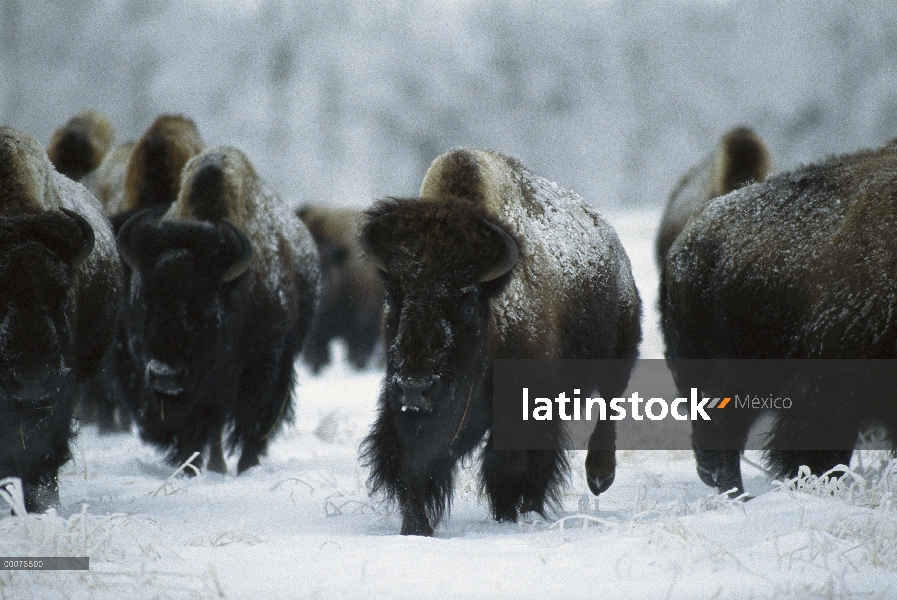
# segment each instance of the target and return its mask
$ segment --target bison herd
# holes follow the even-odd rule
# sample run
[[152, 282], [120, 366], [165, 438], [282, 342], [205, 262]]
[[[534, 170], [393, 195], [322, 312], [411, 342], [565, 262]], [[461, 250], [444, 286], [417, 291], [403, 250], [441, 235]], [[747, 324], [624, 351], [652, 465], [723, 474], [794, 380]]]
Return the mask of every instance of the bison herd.
[[[46, 149], [22, 132], [0, 128], [0, 476], [21, 478], [29, 512], [59, 504], [57, 471], [68, 459], [77, 421], [95, 419], [101, 432], [132, 428], [179, 466], [198, 451], [207, 470], [226, 472], [225, 454], [239, 453], [238, 474], [258, 465], [272, 437], [293, 416], [295, 365], [300, 356], [315, 373], [329, 363], [331, 340], [343, 339], [354, 367], [386, 363], [376, 419], [360, 450], [372, 492], [382, 492], [401, 509], [403, 535], [430, 535], [450, 505], [455, 467], [467, 456], [479, 456], [482, 489], [497, 521], [515, 521], [527, 511], [543, 512], [558, 501], [568, 471], [567, 434], [560, 423], [543, 431], [550, 450], [498, 450], [492, 436], [493, 359], [614, 359], [615, 369], [595, 374], [590, 384], [606, 398], [624, 394], [641, 340], [641, 303], [628, 258], [613, 228], [590, 204], [500, 153], [460, 148], [435, 159], [424, 178], [419, 197], [382, 199], [363, 212], [312, 204], [293, 210], [261, 179], [244, 153], [232, 147], [206, 147], [195, 123], [181, 116], [162, 115], [135, 141], [116, 144], [114, 127], [100, 114], [87, 110], [55, 131]], [[704, 394], [725, 393], [735, 384], [724, 367], [691, 368], [686, 359], [890, 359], [897, 355], [897, 145], [892, 144], [777, 174], [765, 143], [748, 128], [729, 131], [709, 156], [685, 175], [670, 196], [657, 236], [661, 324], [670, 369], [681, 393], [696, 384]], [[838, 401], [823, 393], [801, 410], [776, 415], [766, 455], [776, 476], [793, 475], [802, 464], [819, 473], [848, 461], [863, 425], [878, 422], [897, 440], [897, 414], [887, 395]], [[692, 438], [700, 479], [722, 491], [744, 491], [738, 462], [757, 411], [727, 411], [722, 417], [693, 423]], [[597, 496], [612, 484], [616, 468], [613, 422], [599, 422], [589, 440], [585, 468], [588, 485]], [[819, 436], [828, 438], [832, 450], [818, 450]]]

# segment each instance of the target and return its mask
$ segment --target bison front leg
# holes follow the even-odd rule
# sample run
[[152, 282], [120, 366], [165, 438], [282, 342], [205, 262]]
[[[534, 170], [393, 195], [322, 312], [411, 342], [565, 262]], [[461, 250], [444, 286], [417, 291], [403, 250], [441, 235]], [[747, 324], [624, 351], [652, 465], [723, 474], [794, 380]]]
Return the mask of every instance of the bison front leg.
[[222, 442], [222, 432], [221, 428], [217, 428], [211, 432], [208, 448], [208, 457], [205, 468], [209, 471], [223, 474], [227, 474], [227, 466], [223, 455]]
[[403, 518], [400, 535], [432, 536], [434, 531], [426, 514], [426, 505], [424, 497], [418, 489], [408, 489], [406, 493], [405, 497], [401, 505], [401, 510]]
[[23, 488], [26, 510], [30, 513], [41, 513], [50, 508], [60, 507], [58, 480], [58, 469], [52, 469], [33, 479], [23, 481]]

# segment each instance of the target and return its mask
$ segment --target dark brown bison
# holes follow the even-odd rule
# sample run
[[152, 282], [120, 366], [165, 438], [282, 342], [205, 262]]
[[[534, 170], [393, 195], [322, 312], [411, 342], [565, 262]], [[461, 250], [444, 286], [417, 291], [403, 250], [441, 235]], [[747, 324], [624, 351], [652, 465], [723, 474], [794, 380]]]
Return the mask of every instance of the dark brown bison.
[[[681, 390], [697, 383], [705, 395], [738, 393], [739, 384], [720, 362], [696, 372], [684, 372], [676, 359], [844, 359], [897, 358], [897, 278], [894, 233], [897, 222], [897, 148], [887, 145], [881, 149], [837, 157], [767, 179], [711, 201], [685, 228], [668, 252], [664, 287], [662, 328], [667, 347], [667, 356]], [[800, 383], [806, 399], [777, 414], [768, 444], [770, 462], [775, 476], [791, 476], [804, 464], [817, 473], [849, 460], [862, 424], [879, 420], [890, 429], [892, 443], [897, 437], [897, 411], [890, 395], [832, 399], [838, 374], [833, 366]], [[761, 410], [722, 410], [712, 420], [693, 422], [693, 442], [701, 480], [724, 491], [743, 488], [738, 459], [749, 431]], [[763, 391], [781, 397], [785, 379], [766, 376]], [[853, 368], [864, 371], [871, 362]]]
[[691, 217], [699, 212], [713, 198], [724, 195], [751, 182], [761, 182], [774, 171], [773, 159], [770, 152], [762, 140], [750, 129], [742, 127], [731, 130], [723, 136], [712, 153], [685, 174], [670, 194], [656, 239], [656, 257], [658, 265], [662, 271], [668, 250]]
[[[176, 200], [179, 191], [181, 174], [188, 160], [202, 151], [203, 143], [195, 123], [191, 120], [179, 115], [162, 115], [144, 132], [136, 143], [123, 144], [112, 150], [97, 170], [90, 174], [86, 185], [97, 196], [111, 220], [113, 232], [117, 233], [124, 222], [141, 210], [152, 209], [160, 215]], [[120, 322], [99, 377], [91, 383], [88, 400], [96, 405], [98, 429], [102, 433], [130, 429], [130, 420], [126, 407], [125, 397], [139, 394], [143, 372], [133, 365], [126, 347], [125, 323]], [[124, 264], [125, 297], [129, 294], [130, 268]]]
[[28, 511], [40, 511], [59, 503], [57, 471], [70, 457], [69, 442], [73, 434], [72, 421], [74, 408], [84, 383], [96, 373], [112, 336], [121, 283], [121, 270], [111, 231], [98, 203], [85, 188], [56, 172], [39, 142], [10, 128], [0, 128], [0, 477], [21, 477]]
[[88, 110], [78, 114], [53, 133], [47, 151], [50, 160], [58, 172], [78, 182], [99, 166], [114, 142], [115, 130], [111, 123], [102, 115], [96, 111]]
[[[541, 511], [556, 499], [566, 474], [565, 436], [560, 425], [550, 434], [553, 451], [497, 451], [492, 438], [492, 360], [496, 358], [618, 358], [628, 366], [597, 382], [603, 394], [619, 395], [625, 390], [640, 338], [640, 304], [627, 257], [612, 227], [579, 197], [531, 173], [515, 159], [482, 150], [456, 150], [436, 159], [423, 179], [421, 198], [384, 200], [371, 208], [361, 238], [364, 249], [385, 274], [387, 294], [385, 321], [387, 368], [376, 421], [364, 442], [363, 457], [369, 465], [371, 491], [382, 490], [400, 506], [403, 515], [402, 534], [430, 535], [451, 500], [453, 470], [459, 459], [475, 450], [486, 435], [480, 475], [495, 519], [514, 522], [522, 511]], [[589, 485], [596, 494], [610, 486], [615, 468], [613, 426], [602, 426], [593, 433], [586, 462]]]
[[321, 264], [321, 290], [318, 308], [303, 353], [303, 360], [317, 373], [330, 362], [330, 341], [339, 338], [346, 342], [350, 362], [359, 370], [366, 366], [379, 341], [381, 316], [384, 294], [383, 284], [376, 266], [364, 255], [358, 242], [359, 229], [365, 215], [359, 210], [328, 208], [321, 206], [304, 206], [296, 212], [309, 229], [317, 245]]
[[167, 451], [173, 465], [184, 461], [195, 451], [205, 452], [208, 470], [226, 472], [221, 435], [229, 430], [229, 450], [241, 449], [238, 473], [258, 464], [270, 438], [283, 422], [291, 418], [294, 364], [310, 325], [318, 283], [317, 253], [308, 230], [259, 178], [242, 152], [225, 146], [206, 151], [190, 160], [184, 169], [179, 197], [163, 216], [149, 209], [135, 215], [121, 227], [118, 238], [120, 252], [131, 269], [130, 292], [122, 313], [130, 359], [140, 377], [139, 392], [127, 398], [143, 439]]

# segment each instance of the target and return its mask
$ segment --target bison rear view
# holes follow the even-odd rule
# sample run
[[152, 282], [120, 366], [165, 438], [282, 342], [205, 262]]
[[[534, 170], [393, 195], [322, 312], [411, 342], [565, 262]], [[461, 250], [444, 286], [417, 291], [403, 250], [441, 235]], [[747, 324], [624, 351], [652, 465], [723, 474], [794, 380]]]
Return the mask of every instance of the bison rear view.
[[[889, 146], [836, 157], [769, 178], [713, 200], [690, 221], [668, 251], [662, 284], [662, 330], [667, 346], [667, 357], [681, 393], [694, 384], [706, 395], [726, 395], [742, 388], [726, 368], [726, 361], [710, 361], [694, 372], [688, 359], [897, 359], [897, 330], [893, 316], [897, 310], [897, 279], [894, 238], [897, 210], [897, 146]], [[802, 392], [791, 410], [777, 410], [766, 448], [773, 476], [793, 477], [804, 464], [817, 475], [849, 461], [861, 429], [874, 422], [889, 428], [891, 449], [897, 449], [897, 406], [893, 401], [893, 376], [883, 376], [875, 361], [812, 360], [809, 367], [780, 378], [769, 372], [760, 374], [764, 395], [786, 396], [789, 389]], [[738, 459], [760, 410], [724, 410], [711, 421], [693, 422], [693, 442], [700, 479], [723, 492], [744, 490]], [[858, 391], [856, 385], [869, 379], [867, 388]]]
[[137, 213], [122, 226], [117, 237], [121, 255], [130, 268], [129, 295], [122, 312], [128, 355], [138, 378], [139, 391], [127, 397], [143, 439], [168, 452], [171, 464], [180, 464], [197, 451], [204, 453], [208, 470], [226, 472], [222, 443], [232, 452], [240, 450], [238, 473], [258, 464], [271, 436], [292, 416], [294, 364], [311, 322], [318, 285], [318, 257], [308, 230], [260, 179], [244, 155], [231, 147], [212, 148], [192, 158], [185, 166], [178, 198], [163, 215], [151, 208]]
[[[403, 517], [401, 534], [430, 535], [450, 504], [454, 469], [459, 459], [476, 451], [485, 437], [480, 478], [496, 520], [515, 521], [521, 513], [544, 510], [557, 500], [567, 475], [566, 436], [560, 425], [548, 434], [551, 451], [498, 451], [492, 437], [492, 360], [498, 358], [617, 358], [628, 366], [594, 383], [602, 393], [617, 397], [625, 390], [640, 338], [640, 303], [627, 257], [612, 227], [579, 197], [532, 173], [516, 160], [496, 153], [478, 150], [455, 150], [436, 159], [425, 176], [419, 198], [385, 200], [371, 207], [361, 240], [365, 251], [383, 272], [386, 284], [385, 339], [387, 366], [375, 422], [363, 445], [363, 458], [371, 468], [369, 486], [399, 504]], [[596, 495], [612, 484], [615, 467], [613, 426], [604, 421], [591, 437], [586, 467], [590, 487]]]

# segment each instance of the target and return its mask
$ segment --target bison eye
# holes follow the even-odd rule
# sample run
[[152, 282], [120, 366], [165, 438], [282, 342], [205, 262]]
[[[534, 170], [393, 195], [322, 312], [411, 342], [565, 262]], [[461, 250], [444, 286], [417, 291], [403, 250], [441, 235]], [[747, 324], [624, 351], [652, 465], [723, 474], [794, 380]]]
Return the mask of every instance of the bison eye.
[[476, 319], [477, 300], [475, 296], [469, 296], [462, 301], [458, 308], [458, 315], [461, 319], [470, 324], [474, 324]]

